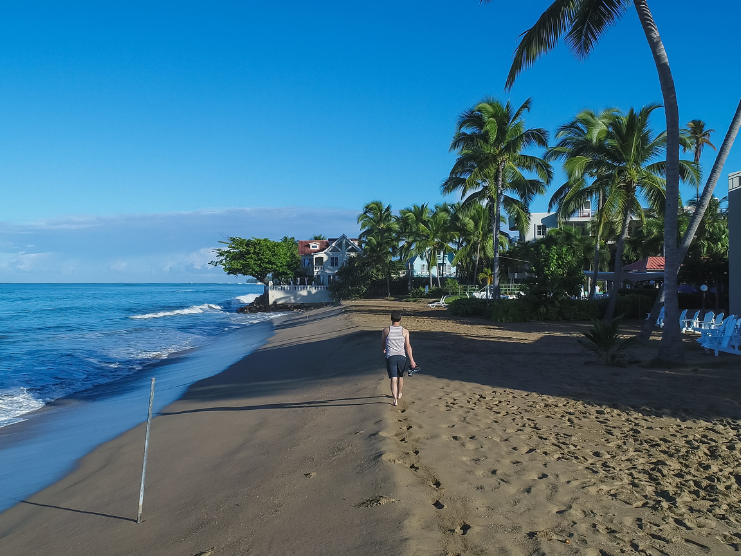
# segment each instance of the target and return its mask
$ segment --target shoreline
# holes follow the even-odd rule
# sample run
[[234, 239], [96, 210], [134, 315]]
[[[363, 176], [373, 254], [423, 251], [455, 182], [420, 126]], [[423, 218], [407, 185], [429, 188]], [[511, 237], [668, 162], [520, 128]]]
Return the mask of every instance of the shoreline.
[[[335, 553], [374, 554], [380, 549], [393, 554], [403, 554], [403, 508], [389, 496], [394, 490], [392, 475], [380, 460], [386, 394], [378, 389], [386, 383], [377, 375], [378, 365], [367, 361], [367, 348], [372, 337], [349, 326], [341, 308], [331, 308], [288, 317], [275, 325], [275, 334], [259, 349], [215, 376], [199, 381], [153, 418], [143, 524], [135, 524], [143, 432], [143, 423], [100, 446], [80, 460], [76, 468], [59, 481], [0, 514], [0, 551], [20, 554], [32, 546], [34, 554], [57, 554], [73, 550], [75, 554], [194, 554], [207, 552], [215, 545], [223, 554], [274, 553], [326, 554], [327, 541], [340, 548]], [[348, 343], [359, 348], [336, 364], [328, 366], [320, 353], [345, 353]]]
[[155, 393], [155, 410], [162, 408], [184, 394], [188, 386], [201, 379], [223, 371], [236, 361], [243, 358], [267, 341], [273, 328], [270, 320], [236, 330], [209, 344], [179, 352], [172, 357], [152, 362], [131, 375], [53, 400], [39, 409], [24, 415], [24, 420], [0, 428], [0, 512], [7, 510], [22, 499], [48, 486], [74, 470], [79, 460], [102, 444], [115, 438], [146, 420], [146, 406], [149, 393], [149, 379], [153, 376], [157, 378]]
[[[652, 368], [650, 361], [659, 339], [636, 349], [630, 365], [619, 369], [593, 363], [576, 342], [589, 323], [539, 323], [501, 324], [480, 319], [452, 317], [423, 303], [403, 304], [376, 300], [355, 302], [286, 318], [265, 345], [218, 375], [200, 381], [153, 419], [143, 525], [134, 524], [144, 429], [142, 424], [91, 452], [70, 475], [0, 515], [0, 552], [60, 554], [244, 554], [359, 555], [385, 553], [418, 556], [502, 554], [666, 554], [729, 553], [741, 549], [741, 404], [734, 398], [741, 386], [736, 360], [707, 356], [690, 337], [685, 344], [690, 367], [670, 370]], [[421, 371], [406, 380], [399, 407], [392, 407], [378, 339], [392, 309], [401, 309]]]

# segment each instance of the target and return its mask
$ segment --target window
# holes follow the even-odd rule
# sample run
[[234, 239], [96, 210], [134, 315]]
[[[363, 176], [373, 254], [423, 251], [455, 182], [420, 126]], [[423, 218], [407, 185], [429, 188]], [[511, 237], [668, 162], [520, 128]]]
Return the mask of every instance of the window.
[[312, 260], [310, 259], [304, 259], [304, 265], [305, 267], [309, 267], [312, 266]]
[[318, 243], [310, 243], [309, 246], [310, 249], [315, 250], [313, 249], [318, 249], [319, 247]]
[[335, 256], [332, 256], [330, 259], [330, 266], [333, 267], [338, 267], [339, 265], [339, 257]]
[[323, 259], [318, 257], [314, 259], [314, 263], [315, 267], [322, 268], [323, 266]]
[[547, 227], [544, 225], [536, 225], [536, 237], [542, 237], [546, 236], [547, 232]]
[[421, 267], [421, 273], [427, 273], [427, 266], [426, 264], [422, 264]]

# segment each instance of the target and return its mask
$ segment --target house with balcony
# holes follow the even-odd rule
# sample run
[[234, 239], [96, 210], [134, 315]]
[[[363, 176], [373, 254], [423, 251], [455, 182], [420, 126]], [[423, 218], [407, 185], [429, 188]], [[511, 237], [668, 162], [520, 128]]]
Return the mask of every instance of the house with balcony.
[[[548, 230], [561, 227], [567, 226], [581, 229], [583, 234], [589, 233], [590, 224], [594, 215], [590, 201], [586, 201], [582, 208], [564, 221], [559, 222], [557, 213], [531, 213], [529, 226], [525, 231], [524, 235], [520, 234], [519, 240], [529, 242], [544, 238], [547, 234]], [[632, 216], [628, 231], [628, 237], [640, 226], [640, 221], [637, 217]], [[508, 225], [513, 232], [517, 230], [514, 220], [510, 218]]]
[[361, 253], [362, 251], [359, 245], [359, 240], [355, 238], [349, 238], [344, 234], [339, 237], [326, 240], [300, 240], [298, 244], [299, 254], [301, 258], [301, 266], [306, 276], [313, 276], [315, 283], [319, 285], [327, 285], [336, 279], [336, 272], [348, 259]]

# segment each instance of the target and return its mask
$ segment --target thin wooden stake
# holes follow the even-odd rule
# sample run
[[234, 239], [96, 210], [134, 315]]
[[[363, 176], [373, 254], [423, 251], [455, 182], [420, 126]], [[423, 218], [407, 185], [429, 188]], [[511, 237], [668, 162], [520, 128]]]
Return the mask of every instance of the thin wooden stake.
[[140, 490], [137, 523], [141, 523], [142, 519], [142, 513], [144, 494], [148, 448], [152, 415], [153, 401], [155, 384], [155, 380], [154, 376], [151, 380], [151, 386], [150, 393], [148, 414], [144, 450], [142, 473]]

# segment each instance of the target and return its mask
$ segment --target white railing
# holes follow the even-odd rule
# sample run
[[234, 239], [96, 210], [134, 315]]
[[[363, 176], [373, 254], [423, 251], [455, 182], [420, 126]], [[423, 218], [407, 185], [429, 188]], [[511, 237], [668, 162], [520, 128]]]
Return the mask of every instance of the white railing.
[[274, 285], [268, 287], [272, 291], [317, 291], [326, 290], [328, 286], [318, 285]]

